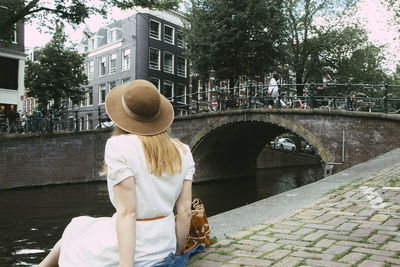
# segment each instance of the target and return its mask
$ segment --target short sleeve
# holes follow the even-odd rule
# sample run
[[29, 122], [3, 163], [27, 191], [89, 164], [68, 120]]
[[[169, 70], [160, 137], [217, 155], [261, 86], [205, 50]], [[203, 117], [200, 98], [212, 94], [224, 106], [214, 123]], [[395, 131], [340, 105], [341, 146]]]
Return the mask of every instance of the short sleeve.
[[128, 165], [124, 147], [123, 139], [114, 137], [110, 137], [107, 141], [105, 149], [105, 154], [104, 158], [107, 166], [107, 178], [111, 184], [113, 186], [119, 183], [125, 179], [134, 175]]
[[187, 145], [186, 148], [188, 151], [185, 156], [186, 156], [186, 159], [188, 166], [184, 179], [187, 180], [193, 180], [193, 176], [195, 172], [195, 164], [193, 158], [193, 156], [191, 152], [189, 147]]

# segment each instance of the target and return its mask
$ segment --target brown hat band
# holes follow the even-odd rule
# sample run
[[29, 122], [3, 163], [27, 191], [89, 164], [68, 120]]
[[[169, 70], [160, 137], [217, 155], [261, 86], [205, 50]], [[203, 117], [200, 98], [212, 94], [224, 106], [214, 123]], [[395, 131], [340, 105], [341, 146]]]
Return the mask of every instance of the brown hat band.
[[138, 121], [149, 122], [156, 120], [159, 117], [161, 108], [158, 111], [154, 116], [148, 117], [138, 115], [132, 112], [127, 106], [124, 98], [124, 94], [122, 94], [122, 105], [124, 110], [129, 116]]

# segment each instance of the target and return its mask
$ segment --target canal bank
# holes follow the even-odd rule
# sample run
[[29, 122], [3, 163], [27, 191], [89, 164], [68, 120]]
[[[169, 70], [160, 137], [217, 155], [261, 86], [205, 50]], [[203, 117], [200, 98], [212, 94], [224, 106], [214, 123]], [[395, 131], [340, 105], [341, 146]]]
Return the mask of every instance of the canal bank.
[[400, 149], [396, 149], [376, 158], [315, 182], [245, 206], [210, 217], [211, 235], [217, 237], [219, 242], [215, 244], [204, 254], [198, 255], [191, 260], [190, 266], [267, 266], [275, 264], [279, 266], [294, 266], [300, 264], [319, 266], [349, 266], [353, 264], [361, 266], [386, 266], [385, 264], [400, 264], [400, 236], [398, 232], [400, 224]]

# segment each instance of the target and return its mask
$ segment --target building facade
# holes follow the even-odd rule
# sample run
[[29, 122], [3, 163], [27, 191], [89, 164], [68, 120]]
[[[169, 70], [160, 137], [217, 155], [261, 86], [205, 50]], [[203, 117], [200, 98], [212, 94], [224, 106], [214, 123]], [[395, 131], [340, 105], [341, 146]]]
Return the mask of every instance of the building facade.
[[6, 113], [10, 111], [17, 111], [23, 109], [24, 87], [24, 74], [25, 60], [26, 56], [24, 52], [24, 23], [21, 21], [15, 25], [15, 29], [13, 39], [10, 44], [0, 41], [0, 113]]
[[82, 40], [78, 48], [80, 53], [87, 53], [87, 58], [85, 69], [89, 82], [86, 87], [87, 91], [85, 99], [79, 106], [74, 106], [70, 102], [69, 120], [74, 121], [78, 120], [79, 131], [98, 127], [105, 113], [105, 99], [108, 92], [118, 85], [125, 84], [137, 79], [145, 79], [154, 83], [161, 93], [167, 97], [172, 102], [177, 103], [176, 108], [177, 115], [182, 115], [188, 113], [188, 97], [184, 96], [188, 93], [189, 85], [188, 63], [184, 55], [184, 45], [181, 32], [183, 16], [178, 13], [166, 11], [147, 11], [143, 13], [137, 13], [100, 29], [94, 33], [89, 33]]

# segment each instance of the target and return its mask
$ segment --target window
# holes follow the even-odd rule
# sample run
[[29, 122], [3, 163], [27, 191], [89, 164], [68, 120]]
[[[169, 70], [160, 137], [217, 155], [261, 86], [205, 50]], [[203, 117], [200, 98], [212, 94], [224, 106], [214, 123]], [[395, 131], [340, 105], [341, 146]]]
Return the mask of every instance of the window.
[[186, 77], [186, 71], [187, 67], [186, 66], [186, 59], [182, 57], [178, 57], [177, 60], [177, 75], [179, 76]]
[[129, 70], [130, 68], [130, 49], [126, 49], [122, 50], [122, 70]]
[[105, 102], [106, 92], [106, 86], [105, 84], [101, 84], [100, 86], [99, 84], [99, 104], [103, 104]]
[[116, 72], [116, 61], [117, 55], [114, 53], [109, 56], [109, 74], [112, 74]]
[[85, 104], [86, 106], [90, 106], [93, 105], [93, 89], [91, 86], [86, 93], [85, 98]]
[[94, 50], [96, 47], [96, 42], [95, 38], [91, 38], [89, 41], [90, 45], [90, 50]]
[[85, 118], [81, 117], [79, 119], [79, 129], [81, 132], [84, 128], [84, 119]]
[[118, 28], [114, 28], [112, 29], [107, 31], [107, 43], [111, 43], [116, 41], [120, 39], [122, 37], [121, 30]]
[[167, 43], [174, 44], [174, 28], [166, 25], [164, 27], [164, 41]]
[[177, 102], [180, 103], [186, 104], [187, 103], [186, 98], [186, 86], [182, 84], [177, 84], [175, 92], [176, 94]]
[[157, 88], [159, 92], [160, 90], [160, 80], [156, 78], [151, 77], [150, 76], [149, 81], [155, 85]]
[[86, 129], [88, 130], [93, 129], [93, 115], [91, 114], [87, 114], [87, 127]]
[[164, 72], [170, 73], [173, 74], [174, 72], [174, 55], [170, 53], [166, 52], [164, 52]]
[[177, 45], [178, 47], [182, 47], [183, 49], [184, 45], [183, 35], [182, 31], [178, 30], [177, 33]]
[[89, 80], [93, 79], [94, 75], [94, 60], [90, 60], [88, 66], [88, 78]]
[[106, 73], [106, 56], [104, 56], [100, 58], [99, 65], [99, 76], [104, 76]]
[[116, 85], [116, 82], [114, 81], [108, 83], [109, 87], [108, 85], [109, 91], [113, 89]]
[[150, 20], [149, 34], [151, 38], [152, 38], [160, 40], [160, 29], [161, 24], [159, 22], [152, 20]]
[[149, 68], [151, 69], [160, 70], [160, 50], [152, 48], [150, 48], [149, 64]]
[[129, 80], [129, 78], [124, 78], [126, 79], [122, 79], [121, 84], [123, 85], [129, 83], [130, 78]]
[[173, 91], [173, 86], [174, 86], [173, 82], [169, 81], [164, 81], [163, 94], [163, 95], [171, 101], [172, 101], [172, 97], [174, 96]]

